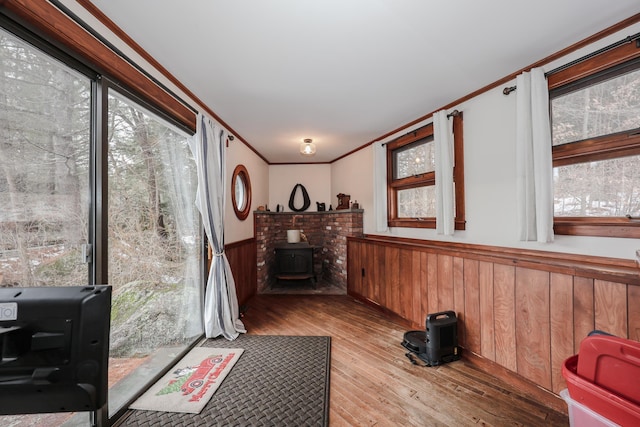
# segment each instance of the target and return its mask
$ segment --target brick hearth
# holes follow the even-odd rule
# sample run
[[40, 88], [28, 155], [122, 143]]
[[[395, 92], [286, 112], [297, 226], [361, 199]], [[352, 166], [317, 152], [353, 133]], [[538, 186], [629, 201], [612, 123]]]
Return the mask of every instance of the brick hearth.
[[309, 244], [321, 247], [314, 251], [314, 268], [319, 280], [341, 289], [346, 293], [347, 287], [347, 237], [363, 237], [363, 210], [357, 210], [341, 210], [321, 212], [254, 212], [254, 222], [257, 250], [257, 291], [260, 293], [272, 287], [275, 281], [274, 254], [275, 245], [287, 242], [287, 229], [299, 229], [307, 237]]

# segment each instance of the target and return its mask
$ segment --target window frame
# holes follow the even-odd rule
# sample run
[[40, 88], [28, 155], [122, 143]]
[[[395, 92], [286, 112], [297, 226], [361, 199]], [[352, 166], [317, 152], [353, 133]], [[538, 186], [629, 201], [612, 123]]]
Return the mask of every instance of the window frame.
[[[4, 2], [0, 10], [0, 15], [3, 21], [3, 27], [17, 26], [31, 32], [49, 45], [69, 56], [74, 60], [95, 71], [98, 75], [108, 77], [122, 88], [130, 91], [149, 104], [154, 106], [155, 112], [171, 123], [189, 133], [195, 133], [197, 112], [159, 81], [143, 71], [141, 67], [128, 58], [113, 45], [88, 26], [67, 8], [60, 9], [49, 2]], [[80, 0], [89, 12], [97, 13], [97, 9], [89, 2]]]
[[[420, 140], [434, 135], [433, 122], [406, 134], [386, 144], [387, 164], [387, 222], [389, 227], [426, 228], [436, 229], [436, 217], [414, 218], [402, 218], [398, 216], [397, 193], [401, 190], [430, 186], [435, 186], [436, 179], [434, 171], [398, 179], [394, 179], [394, 151]], [[449, 116], [453, 121], [454, 149], [454, 155], [455, 213], [455, 230], [464, 230], [466, 226], [465, 215], [464, 190], [464, 164], [463, 141], [463, 115], [461, 111]]]
[[[586, 87], [622, 70], [640, 68], [640, 41], [626, 43], [552, 73], [548, 77], [549, 99], [550, 107], [553, 98], [569, 91]], [[614, 159], [631, 155], [640, 155], [640, 133], [638, 128], [577, 141], [552, 147], [553, 168], [593, 161]], [[640, 238], [640, 222], [633, 218], [623, 217], [602, 217], [554, 216], [554, 234], [565, 235], [634, 238]]]
[[[232, 175], [231, 186], [232, 207], [237, 218], [242, 221], [248, 217], [251, 209], [252, 193], [251, 184], [248, 171], [244, 165], [238, 164], [234, 170]], [[244, 187], [244, 198], [242, 207], [238, 207], [235, 190], [238, 180], [240, 180]]]

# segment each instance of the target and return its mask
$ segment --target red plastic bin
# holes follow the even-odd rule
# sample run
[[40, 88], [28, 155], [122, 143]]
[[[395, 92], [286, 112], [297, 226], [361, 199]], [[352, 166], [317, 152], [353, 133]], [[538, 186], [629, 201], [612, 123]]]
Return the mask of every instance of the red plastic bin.
[[640, 406], [640, 342], [608, 335], [591, 335], [582, 340], [579, 350], [579, 357], [577, 365], [577, 375]]
[[621, 426], [640, 426], [640, 405], [634, 403], [578, 375], [577, 368], [579, 361], [578, 355], [574, 355], [565, 360], [562, 367], [562, 374], [566, 381], [570, 397], [575, 401], [585, 406], [601, 415], [607, 419]]

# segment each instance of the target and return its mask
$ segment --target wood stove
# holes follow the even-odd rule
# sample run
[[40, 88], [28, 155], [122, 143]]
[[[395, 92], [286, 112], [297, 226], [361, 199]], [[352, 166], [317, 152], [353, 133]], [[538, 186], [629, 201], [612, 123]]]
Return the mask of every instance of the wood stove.
[[317, 281], [317, 278], [314, 269], [313, 253], [317, 246], [310, 245], [306, 242], [298, 243], [283, 243], [275, 246], [275, 262], [276, 272], [275, 276], [278, 281], [285, 280], [302, 280], [311, 279], [314, 287]]

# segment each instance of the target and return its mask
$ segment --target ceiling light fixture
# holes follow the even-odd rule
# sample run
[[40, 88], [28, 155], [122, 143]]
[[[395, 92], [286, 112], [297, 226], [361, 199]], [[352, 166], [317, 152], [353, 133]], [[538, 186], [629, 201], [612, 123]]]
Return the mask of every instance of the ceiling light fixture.
[[303, 155], [309, 156], [313, 156], [316, 152], [316, 147], [315, 145], [312, 141], [312, 139], [306, 138], [302, 144], [301, 142], [300, 149], [300, 153]]

